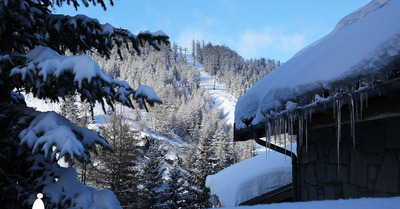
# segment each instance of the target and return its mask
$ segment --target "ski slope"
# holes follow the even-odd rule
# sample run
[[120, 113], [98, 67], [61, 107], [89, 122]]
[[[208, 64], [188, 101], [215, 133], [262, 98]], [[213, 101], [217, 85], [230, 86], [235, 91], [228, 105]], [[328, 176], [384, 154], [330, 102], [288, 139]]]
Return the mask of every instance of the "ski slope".
[[[227, 92], [225, 85], [216, 81], [212, 76], [207, 73], [201, 64], [199, 64], [196, 60], [195, 65], [196, 70], [199, 70], [200, 74], [200, 85], [204, 87], [205, 89], [209, 91], [210, 96], [213, 103], [215, 105], [223, 112], [224, 118], [227, 124], [234, 125], [234, 117], [235, 107], [237, 99]], [[189, 65], [193, 65], [193, 58], [189, 56], [187, 58], [187, 62]], [[214, 87], [215, 84], [215, 89]]]

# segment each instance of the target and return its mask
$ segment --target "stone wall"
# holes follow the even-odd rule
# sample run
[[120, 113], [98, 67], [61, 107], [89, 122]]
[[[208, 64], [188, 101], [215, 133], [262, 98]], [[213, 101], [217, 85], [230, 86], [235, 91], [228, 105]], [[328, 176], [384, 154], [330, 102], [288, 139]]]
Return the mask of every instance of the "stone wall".
[[391, 118], [367, 121], [356, 124], [356, 144], [354, 149], [349, 124], [342, 124], [342, 130], [341, 141], [339, 147], [339, 163], [338, 161], [336, 127], [328, 127], [308, 130], [308, 147], [305, 142], [298, 148], [299, 170], [299, 197], [300, 201], [314, 200], [351, 198], [366, 197], [377, 197], [400, 196], [400, 117], [393, 117]]

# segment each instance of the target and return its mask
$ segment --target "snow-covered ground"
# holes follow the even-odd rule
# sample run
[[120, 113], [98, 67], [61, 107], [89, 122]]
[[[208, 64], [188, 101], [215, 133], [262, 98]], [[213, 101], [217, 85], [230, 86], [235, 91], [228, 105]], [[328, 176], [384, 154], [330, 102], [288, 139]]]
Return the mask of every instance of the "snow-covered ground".
[[205, 89], [209, 90], [210, 96], [214, 104], [223, 112], [225, 119], [227, 123], [233, 125], [234, 121], [234, 112], [237, 99], [232, 96], [231, 94], [227, 93], [225, 86], [223, 84], [216, 82], [215, 85], [215, 90], [214, 87], [214, 79], [205, 71], [203, 67], [201, 67], [197, 69], [199, 69], [201, 78], [201, 84]]
[[394, 197], [390, 198], [362, 198], [358, 199], [336, 200], [314, 201], [305, 202], [283, 203], [251, 206], [231, 207], [226, 207], [226, 209], [234, 208], [241, 209], [266, 209], [264, 208], [273, 209], [395, 209], [399, 208], [400, 202], [400, 197]]
[[[204, 70], [203, 66], [196, 61], [195, 64], [195, 68], [200, 71], [200, 85], [204, 87], [205, 89], [209, 91], [212, 102], [223, 112], [226, 123], [233, 125], [234, 123], [234, 115], [235, 107], [237, 99], [227, 92], [225, 85], [214, 80], [215, 79]], [[186, 58], [189, 65], [193, 65], [193, 57], [187, 56]], [[215, 89], [214, 87], [215, 84]]]

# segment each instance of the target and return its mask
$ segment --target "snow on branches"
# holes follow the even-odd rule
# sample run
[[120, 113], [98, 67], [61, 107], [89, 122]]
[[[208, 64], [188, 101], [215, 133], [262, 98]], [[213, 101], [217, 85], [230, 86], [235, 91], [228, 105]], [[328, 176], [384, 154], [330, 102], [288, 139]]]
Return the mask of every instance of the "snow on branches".
[[138, 101], [141, 108], [145, 100], [151, 105], [162, 102], [151, 87], [147, 86], [139, 87], [137, 92], [124, 81], [118, 81], [114, 80], [109, 76], [102, 72], [98, 64], [89, 57], [85, 55], [73, 56], [69, 56], [59, 55], [54, 51], [48, 47], [38, 46], [25, 55], [28, 62], [23, 66], [16, 67], [11, 70], [10, 76], [12, 80], [13, 88], [23, 89], [27, 92], [32, 92], [34, 96], [43, 99], [50, 99], [53, 101], [59, 101], [59, 97], [63, 98], [67, 95], [72, 94], [76, 92], [80, 93], [82, 101], [87, 101], [93, 104], [98, 102], [104, 106], [104, 99], [111, 108], [116, 101], [121, 103], [129, 107], [133, 107], [130, 95], [134, 95], [134, 99]]
[[58, 160], [64, 156], [66, 156], [69, 162], [72, 163], [75, 156], [87, 162], [89, 161], [88, 148], [96, 149], [95, 144], [100, 144], [106, 148], [111, 148], [102, 137], [86, 128], [80, 127], [74, 124], [62, 116], [54, 112], [43, 112], [38, 114], [30, 124], [28, 128], [24, 129], [19, 135], [21, 139], [21, 144], [27, 144], [32, 149], [32, 153], [44, 152], [46, 158]]

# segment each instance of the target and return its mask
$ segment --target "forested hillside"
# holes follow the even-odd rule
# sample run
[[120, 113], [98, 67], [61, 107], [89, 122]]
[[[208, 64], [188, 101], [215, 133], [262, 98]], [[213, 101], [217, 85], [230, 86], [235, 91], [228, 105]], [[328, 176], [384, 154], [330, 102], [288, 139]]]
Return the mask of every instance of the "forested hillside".
[[192, 44], [195, 52], [196, 59], [200, 62], [208, 73], [214, 76], [220, 82], [225, 84], [228, 92], [238, 99], [243, 94], [260, 79], [273, 70], [281, 65], [280, 61], [266, 58], [244, 60], [239, 54], [225, 46], [214, 45], [210, 43], [205, 45], [204, 42], [197, 41], [195, 44], [194, 40]]
[[[110, 143], [113, 152], [103, 151], [97, 156], [93, 155], [91, 164], [79, 164], [78, 170], [81, 181], [94, 187], [109, 189], [114, 192], [124, 208], [140, 208], [158, 206], [165, 208], [177, 206], [182, 207], [208, 207], [208, 192], [205, 186], [205, 176], [215, 173], [232, 164], [256, 155], [254, 142], [247, 142], [233, 143], [232, 127], [223, 120], [223, 116], [218, 106], [213, 105], [208, 91], [202, 88], [199, 71], [192, 64], [187, 62], [189, 55], [185, 54], [186, 50], [176, 45], [161, 44], [161, 50], [155, 50], [146, 43], [140, 50], [140, 54], [129, 52], [126, 48], [121, 50], [122, 61], [117, 52], [112, 52], [110, 59], [104, 59], [94, 54], [89, 55], [95, 59], [104, 71], [115, 79], [127, 81], [131, 86], [149, 85], [153, 88], [163, 102], [153, 107], [147, 107], [148, 113], [140, 110], [129, 111], [121, 109], [114, 111], [108, 110], [107, 120], [102, 124], [94, 118], [90, 106], [73, 102], [74, 98], [69, 97], [62, 104], [61, 113], [73, 121], [78, 121], [83, 125], [90, 127], [100, 123], [99, 133]], [[211, 55], [209, 55], [202, 62], [206, 64]], [[80, 112], [80, 115], [70, 114]], [[177, 193], [171, 191], [182, 191]]]

